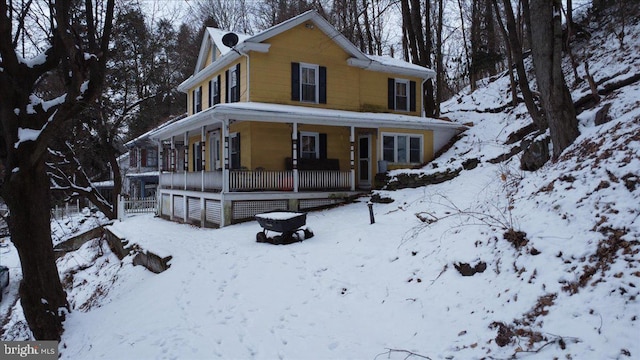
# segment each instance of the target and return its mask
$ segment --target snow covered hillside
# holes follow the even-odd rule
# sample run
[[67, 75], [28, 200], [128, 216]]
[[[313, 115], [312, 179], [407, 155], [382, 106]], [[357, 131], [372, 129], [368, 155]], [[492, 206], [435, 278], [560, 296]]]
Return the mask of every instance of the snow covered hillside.
[[[445, 154], [423, 169], [391, 173], [392, 178], [460, 172], [449, 181], [410, 189], [376, 191], [376, 198], [394, 200], [374, 203], [375, 224], [370, 224], [366, 198], [345, 206], [307, 214], [307, 223], [316, 236], [299, 243], [277, 246], [255, 242], [260, 225], [250, 222], [219, 229], [201, 229], [138, 214], [110, 227], [142, 248], [172, 258], [169, 270], [157, 275], [133, 264], [130, 256], [121, 261], [98, 239], [58, 260], [73, 310], [68, 314], [60, 350], [63, 359], [395, 359], [418, 358], [441, 359], [627, 359], [640, 358], [640, 124], [640, 80], [614, 90], [604, 90], [600, 104], [579, 114], [581, 136], [557, 159], [535, 172], [520, 171], [520, 154], [493, 162], [519, 144], [506, 145], [510, 136], [530, 123], [524, 104], [496, 112], [510, 101], [508, 75], [486, 80], [476, 92], [457, 96], [443, 106], [443, 115], [460, 122], [475, 124]], [[575, 49], [577, 61], [588, 59], [590, 71], [602, 90], [640, 73], [640, 22], [627, 24], [624, 50], [613, 35], [603, 30]], [[28, 338], [18, 301], [3, 329], [2, 340]], [[593, 124], [598, 110], [609, 105], [609, 123]], [[571, 87], [575, 100], [589, 94], [587, 82]], [[18, 258], [11, 246], [3, 248], [2, 262]], [[567, 82], [574, 82], [568, 70]]]

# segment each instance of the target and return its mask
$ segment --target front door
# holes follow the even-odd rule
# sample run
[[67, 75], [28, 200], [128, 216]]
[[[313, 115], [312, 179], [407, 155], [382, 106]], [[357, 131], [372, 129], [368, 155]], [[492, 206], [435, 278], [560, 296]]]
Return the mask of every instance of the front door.
[[358, 138], [358, 187], [361, 188], [370, 188], [372, 183], [371, 180], [371, 135], [359, 135]]

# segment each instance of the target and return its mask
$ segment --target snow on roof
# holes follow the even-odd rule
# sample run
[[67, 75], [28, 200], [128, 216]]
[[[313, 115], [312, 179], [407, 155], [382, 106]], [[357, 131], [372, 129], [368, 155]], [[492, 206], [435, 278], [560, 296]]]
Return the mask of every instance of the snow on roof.
[[[195, 73], [178, 86], [179, 91], [186, 92], [191, 88], [231, 63], [241, 56], [240, 53], [248, 53], [254, 50], [261, 52], [267, 52], [270, 45], [262, 42], [305, 22], [311, 21], [346, 52], [351, 57], [346, 61], [349, 65], [365, 69], [390, 73], [395, 73], [399, 75], [413, 76], [425, 79], [433, 78], [436, 74], [433, 70], [398, 59], [387, 56], [366, 55], [361, 51], [325, 19], [314, 10], [310, 10], [265, 30], [253, 36], [239, 33], [235, 33], [240, 39], [234, 48], [239, 51], [230, 51], [231, 49], [222, 43], [222, 37], [230, 31], [213, 28], [207, 28], [207, 32], [202, 42]], [[211, 45], [209, 38], [213, 41], [221, 53], [220, 58], [205, 67], [205, 62]]]

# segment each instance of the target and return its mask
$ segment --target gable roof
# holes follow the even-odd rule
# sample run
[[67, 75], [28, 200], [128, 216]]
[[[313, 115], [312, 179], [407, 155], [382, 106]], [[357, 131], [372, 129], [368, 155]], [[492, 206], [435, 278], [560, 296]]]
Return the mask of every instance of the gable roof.
[[[268, 52], [271, 45], [264, 41], [304, 23], [311, 22], [321, 30], [347, 53], [351, 56], [347, 61], [349, 65], [368, 70], [391, 73], [408, 76], [412, 76], [427, 79], [435, 77], [435, 72], [430, 69], [387, 56], [366, 55], [361, 51], [325, 19], [314, 10], [310, 10], [302, 14], [294, 17], [252, 36], [237, 33], [239, 40], [237, 45], [231, 49], [222, 43], [222, 37], [229, 32], [214, 28], [207, 28], [201, 46], [195, 73], [178, 86], [179, 91], [185, 92], [207, 78], [227, 67], [249, 51]], [[213, 43], [220, 51], [222, 56], [204, 68], [204, 64]]]

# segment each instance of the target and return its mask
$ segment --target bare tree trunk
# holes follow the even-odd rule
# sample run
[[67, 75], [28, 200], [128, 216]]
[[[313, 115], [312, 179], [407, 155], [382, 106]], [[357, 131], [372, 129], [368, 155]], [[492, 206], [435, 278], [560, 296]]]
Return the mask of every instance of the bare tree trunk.
[[17, 250], [21, 260], [23, 276], [19, 290], [22, 307], [34, 337], [38, 339], [54, 339], [59, 340], [63, 330], [62, 324], [69, 309], [65, 293], [62, 287], [55, 261], [50, 229], [50, 204], [49, 181], [44, 168], [44, 162], [34, 167], [21, 168], [11, 179], [11, 192], [2, 195], [11, 210], [8, 223], [11, 234], [11, 239]]
[[513, 57], [513, 53], [511, 48], [511, 44], [508, 38], [508, 34], [503, 22], [499, 14], [499, 8], [496, 0], [492, 0], [495, 11], [496, 16], [500, 30], [505, 40], [505, 45], [507, 50], [508, 66], [508, 71], [510, 80], [510, 84], [512, 100], [512, 105], [516, 107], [518, 103], [517, 94], [517, 87], [514, 76], [513, 72], [514, 64]]
[[536, 104], [532, 93], [529, 86], [525, 67], [524, 66], [524, 56], [522, 50], [522, 46], [518, 38], [517, 26], [510, 0], [503, 0], [505, 11], [508, 36], [518, 77], [518, 81], [524, 100], [526, 106], [529, 113], [537, 127], [541, 130], [547, 128], [547, 121], [540, 112]]
[[463, 46], [465, 54], [466, 67], [469, 79], [470, 85], [472, 91], [476, 89], [476, 82], [474, 78], [472, 82], [470, 58], [469, 50], [467, 44], [465, 24], [463, 11], [462, 0], [458, 0], [459, 12], [460, 10], [461, 29], [463, 40]]
[[532, 0], [530, 4], [531, 8], [531, 30], [533, 45], [532, 50], [537, 82], [541, 97], [543, 108], [549, 123], [550, 134], [553, 146], [553, 154], [556, 159], [579, 135], [576, 115], [571, 96], [566, 84], [561, 66], [562, 58], [562, 52], [561, 5], [560, 0]]
[[443, 98], [444, 80], [443, 58], [442, 49], [443, 15], [443, 4], [444, 0], [438, 0], [438, 21], [437, 26], [436, 61], [437, 65], [436, 78], [436, 91], [435, 110], [434, 114], [436, 118], [440, 116], [440, 106]]

